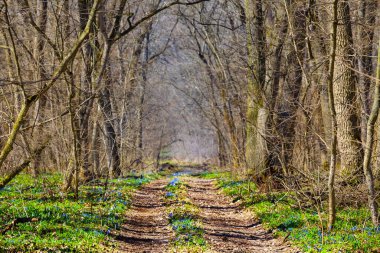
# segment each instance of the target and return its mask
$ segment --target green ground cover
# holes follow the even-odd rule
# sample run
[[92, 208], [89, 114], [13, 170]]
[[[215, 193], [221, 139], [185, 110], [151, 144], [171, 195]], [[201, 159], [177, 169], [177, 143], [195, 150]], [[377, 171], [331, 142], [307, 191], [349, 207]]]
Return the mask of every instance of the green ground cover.
[[241, 200], [245, 206], [251, 209], [262, 222], [266, 228], [271, 230], [277, 235], [292, 241], [293, 244], [305, 252], [380, 252], [380, 227], [372, 227], [371, 222], [370, 215], [366, 207], [358, 208], [342, 208], [337, 210], [337, 220], [334, 228], [332, 232], [325, 231], [327, 218], [327, 213], [322, 211], [320, 215], [313, 209], [298, 209], [295, 200], [291, 197], [291, 193], [284, 192], [280, 192], [268, 194], [260, 194], [254, 185], [244, 180], [239, 180], [231, 176], [231, 173], [224, 172], [222, 173], [205, 173], [201, 177], [209, 179], [217, 179], [218, 185], [224, 192], [224, 193], [233, 197], [235, 201]]
[[106, 189], [104, 179], [79, 188], [79, 200], [75, 200], [73, 194], [64, 195], [61, 190], [62, 174], [43, 174], [36, 180], [27, 174], [20, 174], [10, 184], [0, 191], [0, 230], [17, 218], [36, 218], [38, 221], [21, 223], [0, 236], [0, 252], [50, 252], [54, 251], [67, 252], [105, 252], [115, 246], [111, 236], [123, 223], [124, 213], [131, 203], [131, 193], [140, 186], [158, 177], [157, 175], [150, 175], [139, 178], [132, 177], [123, 179], [109, 180]]
[[166, 187], [166, 201], [168, 202], [168, 206], [167, 210], [169, 222], [175, 234], [175, 239], [172, 244], [172, 252], [192, 252], [196, 253], [203, 252], [207, 249], [207, 244], [204, 238], [204, 230], [202, 229], [202, 225], [197, 218], [197, 216], [199, 209], [191, 203], [191, 202], [186, 196], [186, 184], [182, 181], [181, 177], [173, 177]]

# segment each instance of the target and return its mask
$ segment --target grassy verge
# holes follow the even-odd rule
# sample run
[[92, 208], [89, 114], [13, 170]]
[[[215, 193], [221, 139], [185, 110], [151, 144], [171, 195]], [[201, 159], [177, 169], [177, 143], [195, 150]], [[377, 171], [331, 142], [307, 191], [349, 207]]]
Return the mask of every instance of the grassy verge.
[[25, 174], [21, 174], [0, 192], [0, 230], [17, 218], [36, 218], [37, 222], [28, 222], [19, 224], [0, 236], [0, 252], [32, 252], [41, 251], [50, 252], [54, 251], [67, 252], [103, 252], [116, 246], [110, 236], [114, 230], [118, 230], [123, 221], [124, 213], [130, 204], [130, 197], [133, 190], [155, 178], [153, 175], [140, 178], [131, 178], [110, 180], [106, 191], [103, 180], [86, 186], [81, 186], [79, 200], [75, 201], [72, 195], [65, 196], [61, 191], [60, 187], [62, 180], [62, 176], [58, 174], [48, 174], [42, 175], [36, 180]]
[[220, 188], [228, 195], [232, 196], [236, 200], [241, 199], [244, 205], [251, 209], [262, 222], [266, 228], [271, 230], [278, 236], [286, 237], [296, 246], [305, 252], [376, 252], [380, 251], [380, 227], [376, 228], [371, 225], [370, 215], [366, 208], [346, 208], [338, 210], [335, 229], [329, 233], [323, 230], [320, 220], [322, 219], [324, 228], [326, 227], [327, 213], [323, 212], [319, 216], [315, 210], [311, 209], [302, 210], [296, 207], [296, 203], [291, 197], [291, 193], [284, 192], [280, 193], [264, 194], [258, 193], [256, 187], [246, 181], [233, 179], [229, 173], [208, 173], [202, 175], [203, 178], [216, 179]]
[[207, 248], [206, 242], [203, 236], [204, 232], [202, 225], [196, 218], [199, 210], [196, 206], [194, 206], [186, 196], [186, 185], [182, 181], [180, 177], [174, 177], [169, 183], [166, 188], [166, 200], [169, 204], [167, 209], [169, 221], [173, 230], [175, 233], [176, 237], [172, 245], [172, 252], [190, 252], [188, 253], [204, 252]]

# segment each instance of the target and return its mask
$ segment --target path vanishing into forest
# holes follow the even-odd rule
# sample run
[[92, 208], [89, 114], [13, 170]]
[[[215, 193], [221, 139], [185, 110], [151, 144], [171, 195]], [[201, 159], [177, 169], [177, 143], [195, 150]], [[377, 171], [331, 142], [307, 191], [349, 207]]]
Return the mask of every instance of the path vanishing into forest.
[[[232, 199], [219, 191], [215, 185], [215, 180], [208, 180], [190, 176], [183, 178], [187, 188], [187, 196], [195, 206], [199, 208], [198, 218], [201, 222], [204, 230], [204, 237], [207, 242], [208, 248], [205, 252], [215, 253], [220, 252], [232, 252], [236, 253], [255, 252], [298, 252], [280, 238], [275, 238], [270, 232], [266, 231], [253, 215], [243, 208], [237, 203], [233, 203]], [[175, 237], [175, 233], [171, 229], [167, 215], [165, 201], [165, 187], [170, 180], [168, 179], [160, 179], [143, 186], [143, 187], [134, 193], [131, 209], [127, 212], [126, 223], [122, 226], [120, 234], [117, 238], [119, 242], [119, 252], [179, 252], [172, 249], [171, 244]]]

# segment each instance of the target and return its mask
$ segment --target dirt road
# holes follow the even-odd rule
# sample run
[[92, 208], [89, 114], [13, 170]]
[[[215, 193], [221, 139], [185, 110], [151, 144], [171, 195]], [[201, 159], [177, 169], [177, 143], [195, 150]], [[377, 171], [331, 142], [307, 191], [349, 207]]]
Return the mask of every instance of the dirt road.
[[[206, 251], [210, 253], [225, 252], [245, 253], [252, 252], [298, 252], [280, 239], [274, 238], [272, 234], [265, 230], [262, 226], [253, 216], [250, 212], [240, 207], [238, 203], [233, 203], [232, 199], [219, 192], [213, 180], [207, 180], [189, 176], [182, 179], [187, 187], [187, 196], [195, 206], [199, 208], [199, 219], [203, 225], [204, 234], [208, 247]], [[174, 238], [174, 233], [171, 229], [168, 220], [164, 198], [165, 196], [165, 188], [169, 179], [153, 181], [134, 193], [132, 206], [127, 215], [127, 222], [122, 227], [121, 232], [117, 239], [120, 241], [119, 252], [176, 252], [169, 246]]]

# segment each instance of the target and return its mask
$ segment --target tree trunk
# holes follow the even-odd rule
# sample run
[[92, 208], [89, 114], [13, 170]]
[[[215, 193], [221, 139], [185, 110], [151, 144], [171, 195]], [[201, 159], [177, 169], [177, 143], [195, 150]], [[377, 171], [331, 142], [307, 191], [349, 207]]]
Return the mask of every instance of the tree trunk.
[[369, 96], [372, 80], [368, 77], [371, 76], [373, 72], [373, 62], [371, 56], [373, 52], [373, 43], [375, 27], [378, 2], [377, 0], [368, 0], [366, 1], [361, 1], [359, 9], [359, 17], [362, 24], [360, 34], [360, 46], [359, 51], [360, 55], [358, 61], [359, 72], [361, 73], [359, 76], [359, 88], [361, 97], [361, 101], [364, 113], [362, 113], [362, 137], [364, 143], [366, 139], [366, 128], [368, 117], [370, 113], [370, 101]]
[[368, 189], [368, 202], [373, 224], [376, 228], [378, 225], [378, 209], [376, 200], [376, 196], [374, 180], [373, 171], [371, 167], [371, 160], [373, 152], [374, 136], [374, 129], [378, 116], [380, 104], [380, 44], [380, 40], [379, 40], [377, 69], [375, 91], [374, 94], [373, 103], [370, 115], [368, 120], [367, 127], [367, 139], [365, 149], [364, 161], [363, 166], [365, 176]]
[[330, 57], [328, 79], [328, 91], [329, 105], [331, 116], [331, 125], [332, 130], [331, 134], [330, 161], [330, 169], [328, 183], [328, 189], [329, 193], [328, 202], [329, 206], [328, 210], [329, 212], [328, 229], [331, 230], [335, 222], [336, 216], [336, 207], [335, 190], [334, 186], [336, 170], [337, 144], [337, 127], [338, 129], [336, 111], [334, 101], [334, 76], [335, 64], [337, 48], [337, 40], [338, 18], [338, 8], [339, 0], [335, 0], [331, 9], [333, 19], [332, 30], [330, 50]]
[[101, 177], [102, 175], [100, 168], [100, 151], [98, 147], [99, 145], [99, 126], [97, 117], [96, 117], [93, 122], [92, 134], [91, 139], [91, 151], [92, 149], [91, 156], [92, 165], [93, 173], [92, 171], [93, 174], [99, 176], [97, 177]]
[[[248, 80], [248, 91], [246, 131], [246, 160], [248, 168], [255, 168], [255, 174], [257, 175], [262, 174], [262, 171], [266, 169], [267, 161], [266, 141], [265, 137], [266, 133], [266, 119], [268, 114], [267, 110], [264, 106], [264, 90], [266, 75], [266, 39], [264, 23], [264, 19], [263, 4], [261, 0], [255, 0], [255, 8], [253, 11], [251, 5], [251, 0], [245, 0], [245, 21], [247, 41], [248, 68], [248, 72], [247, 76]], [[255, 44], [253, 40], [252, 29], [253, 14], [255, 14], [255, 31], [258, 38]]]
[[28, 167], [31, 161], [29, 159], [23, 162], [23, 163], [12, 169], [10, 173], [4, 177], [5, 178], [0, 181], [0, 190], [4, 188], [9, 182], [19, 174], [27, 167]]
[[[45, 56], [44, 52], [45, 46], [45, 41], [40, 33], [36, 36], [35, 51], [35, 58], [38, 64], [36, 74], [36, 80], [40, 80], [40, 87], [42, 87], [44, 82], [47, 78], [47, 74], [45, 68]], [[47, 23], [47, 14], [48, 0], [39, 0], [37, 3], [37, 14], [38, 18], [37, 23], [40, 28], [42, 33], [46, 33]], [[34, 116], [34, 120], [37, 124], [44, 120], [44, 113], [45, 115], [44, 109], [46, 105], [47, 99], [46, 95], [42, 95], [36, 104]], [[34, 176], [38, 175], [41, 162], [42, 160], [41, 153], [33, 158], [33, 172]], [[38, 126], [36, 130], [40, 137], [44, 135], [44, 126]]]
[[26, 168], [27, 168], [35, 155], [41, 153], [46, 146], [47, 146], [47, 142], [46, 142], [42, 144], [38, 149], [31, 151], [31, 156], [28, 158], [22, 163], [16, 167], [12, 169], [9, 173], [0, 180], [0, 190], [2, 189], [19, 174]]
[[116, 178], [121, 175], [120, 162], [119, 149], [118, 144], [116, 138], [116, 133], [113, 122], [113, 114], [112, 107], [110, 90], [112, 79], [109, 72], [110, 72], [109, 57], [111, 46], [107, 41], [104, 46], [102, 59], [101, 68], [98, 80], [98, 83], [104, 80], [104, 86], [101, 91], [98, 101], [103, 117], [103, 124], [104, 132], [106, 140], [106, 151], [108, 163], [108, 167], [110, 176]]
[[[110, 91], [110, 87], [111, 77], [105, 73], [105, 83], [106, 83], [101, 92], [98, 100], [103, 116], [103, 124], [104, 132], [106, 139], [106, 151], [108, 163], [109, 173], [111, 177], [116, 178], [121, 175], [120, 162], [118, 143], [117, 142], [115, 129], [113, 123], [113, 117], [111, 99]], [[108, 65], [105, 70], [108, 72]]]
[[[77, 101], [78, 101], [77, 96], [76, 88], [74, 82], [73, 76], [67, 75], [69, 94], [69, 102], [70, 122], [73, 145], [72, 147], [73, 149], [73, 162], [74, 182], [75, 182], [74, 189], [75, 199], [78, 200], [79, 194], [79, 187], [81, 163], [80, 159], [81, 149], [81, 143], [79, 139], [80, 131], [80, 127], [79, 120], [76, 116], [76, 109], [78, 108]], [[69, 183], [71, 184], [72, 175], [73, 173], [70, 173], [69, 178], [71, 177]]]
[[148, 79], [147, 77], [149, 54], [150, 35], [151, 25], [150, 26], [150, 27], [146, 33], [146, 41], [144, 53], [144, 63], [142, 67], [142, 83], [140, 86], [139, 101], [137, 115], [138, 126], [137, 147], [137, 161], [138, 159], [140, 165], [142, 165], [143, 159], [143, 135], [144, 131], [143, 126], [143, 114], [144, 110], [145, 92]]
[[297, 115], [297, 111], [299, 107], [301, 90], [303, 78], [303, 68], [305, 51], [306, 27], [306, 13], [304, 4], [291, 0], [287, 0], [286, 3], [287, 14], [288, 14], [289, 29], [291, 36], [291, 50], [288, 56], [288, 75], [286, 79], [285, 91], [289, 97], [288, 101], [284, 104], [282, 109], [283, 111], [280, 116], [280, 124], [284, 126], [281, 132], [283, 138], [283, 162], [286, 167], [286, 173], [288, 173], [288, 166], [291, 165], [293, 153], [295, 138], [297, 123], [299, 119]]
[[[80, 157], [82, 165], [82, 171], [81, 173], [84, 181], [90, 180], [93, 176], [90, 166], [89, 159], [91, 151], [91, 145], [89, 133], [89, 121], [94, 99], [91, 94], [93, 91], [92, 83], [93, 79], [93, 72], [94, 44], [97, 44], [94, 35], [95, 25], [92, 25], [89, 36], [83, 48], [83, 64], [81, 76], [81, 89], [79, 90], [80, 106], [79, 110], [80, 132], [79, 139], [81, 147], [82, 147]], [[79, 22], [82, 31], [84, 30], [89, 17], [89, 10], [92, 4], [92, 0], [78, 0]]]
[[343, 0], [338, 3], [337, 13], [339, 24], [337, 28], [336, 66], [334, 74], [336, 80], [334, 86], [334, 103], [336, 108], [336, 112], [338, 129], [337, 135], [342, 175], [352, 178], [362, 167], [363, 159], [363, 151], [361, 143], [361, 139], [360, 120], [357, 109], [358, 104], [357, 89], [357, 79], [354, 71], [355, 67], [355, 54], [353, 46], [353, 38], [351, 25], [349, 1]]

